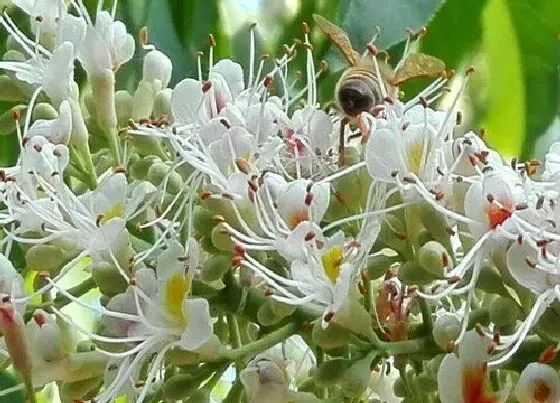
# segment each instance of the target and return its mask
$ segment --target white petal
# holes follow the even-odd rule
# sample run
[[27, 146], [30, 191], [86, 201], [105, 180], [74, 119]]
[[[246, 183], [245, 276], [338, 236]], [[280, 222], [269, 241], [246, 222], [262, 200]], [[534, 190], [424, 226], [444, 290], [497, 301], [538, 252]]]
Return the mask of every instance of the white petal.
[[207, 300], [200, 298], [185, 298], [183, 302], [183, 313], [187, 321], [187, 325], [181, 337], [181, 347], [186, 350], [191, 351], [195, 350], [207, 342], [213, 333], [212, 323], [209, 311], [209, 305]]
[[530, 246], [528, 242], [524, 242], [520, 245], [516, 242], [509, 247], [507, 254], [507, 266], [511, 275], [519, 284], [538, 295], [553, 287], [549, 283], [549, 278], [552, 274], [535, 267], [531, 267], [530, 262], [538, 263], [539, 259], [539, 255], [540, 251]]
[[459, 359], [453, 354], [447, 354], [443, 359], [440, 365], [437, 376], [439, 396], [442, 403], [462, 403], [461, 391], [462, 387], [462, 368]]
[[195, 122], [199, 120], [199, 109], [201, 106], [203, 95], [202, 89], [200, 83], [196, 80], [188, 78], [178, 83], [172, 93], [171, 104], [175, 122], [182, 124], [187, 124]]
[[245, 86], [244, 81], [243, 71], [241, 65], [229, 59], [224, 59], [217, 62], [213, 67], [213, 71], [220, 74], [226, 81], [233, 97], [236, 98], [243, 90]]
[[184, 257], [185, 257], [185, 251], [182, 245], [177, 241], [173, 241], [168, 243], [165, 251], [158, 257], [156, 267], [156, 273], [158, 281], [165, 283], [169, 278], [178, 273], [182, 274], [184, 267], [184, 263], [178, 259]]
[[538, 363], [530, 363], [522, 372], [515, 389], [515, 396], [519, 402], [536, 403], [555, 403], [560, 401], [560, 378], [557, 372], [551, 367], [547, 365]]
[[394, 182], [392, 175], [393, 172], [398, 172], [402, 175], [408, 173], [401, 154], [399, 137], [400, 133], [386, 129], [379, 129], [372, 133], [366, 147], [366, 152], [365, 159], [367, 163], [368, 171], [372, 177], [377, 178], [389, 182]]

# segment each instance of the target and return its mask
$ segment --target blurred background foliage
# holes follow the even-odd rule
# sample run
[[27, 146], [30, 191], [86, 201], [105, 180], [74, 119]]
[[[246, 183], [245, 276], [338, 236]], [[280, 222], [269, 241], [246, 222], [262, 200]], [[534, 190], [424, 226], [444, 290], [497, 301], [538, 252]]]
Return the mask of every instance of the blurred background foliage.
[[[217, 42], [215, 58], [229, 57], [246, 66], [249, 58], [249, 26], [257, 22], [257, 54], [270, 54], [269, 63], [282, 54], [282, 45], [292, 43], [295, 38], [301, 38], [301, 23], [307, 21], [312, 27], [312, 41], [316, 58], [328, 61], [330, 70], [321, 76], [319, 85], [321, 103], [332, 100], [334, 86], [344, 66], [343, 59], [312, 23], [312, 13], [318, 13], [342, 26], [348, 33], [355, 48], [361, 52], [378, 27], [382, 30], [377, 42], [378, 48], [387, 50], [395, 64], [403, 50], [407, 28], [427, 27], [428, 31], [421, 45], [422, 51], [441, 58], [449, 68], [457, 71], [456, 79], [449, 85], [454, 92], [460, 88], [466, 68], [472, 64], [477, 70], [471, 78], [460, 102], [465, 128], [479, 130], [483, 128], [488, 142], [506, 155], [527, 158], [534, 156], [541, 157], [548, 144], [560, 139], [559, 76], [560, 50], [560, 0], [154, 0], [119, 0], [118, 16], [134, 33], [147, 24], [149, 31], [149, 40], [172, 59], [174, 67], [172, 85], [187, 76], [196, 77], [196, 51], [208, 52], [208, 33], [213, 34]], [[141, 73], [143, 51], [138, 48], [134, 60], [119, 70], [117, 77], [120, 88], [133, 91]], [[2, 128], [0, 140], [0, 163], [5, 165], [14, 161], [16, 149], [15, 135]], [[405, 98], [412, 96], [427, 83], [419, 81], [402, 87]], [[28, 20], [17, 10], [13, 8], [8, 11], [20, 26], [28, 26]], [[304, 57], [300, 57], [290, 68], [294, 77], [297, 70], [304, 70]], [[9, 111], [15, 103], [1, 102], [0, 112]], [[97, 0], [85, 0], [86, 4], [93, 13]], [[449, 96], [439, 101], [449, 105], [451, 101]], [[10, 0], [0, 0], [0, 5], [9, 6]], [[5, 32], [0, 42], [4, 46]]]

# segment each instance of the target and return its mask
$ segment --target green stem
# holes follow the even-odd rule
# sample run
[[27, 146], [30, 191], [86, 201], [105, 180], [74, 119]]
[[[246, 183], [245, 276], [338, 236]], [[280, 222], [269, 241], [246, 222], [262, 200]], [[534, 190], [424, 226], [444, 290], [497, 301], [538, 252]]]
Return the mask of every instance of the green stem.
[[23, 379], [26, 389], [27, 400], [31, 403], [36, 403], [36, 398], [31, 375], [29, 374], [23, 374]]
[[[322, 349], [321, 349], [318, 345], [315, 350], [316, 364], [317, 368], [318, 367], [325, 361], [325, 355]], [[316, 386], [316, 396], [321, 399], [325, 398], [327, 394], [327, 389]]]
[[109, 149], [113, 162], [113, 166], [117, 166], [121, 164], [120, 148], [119, 143], [118, 131], [116, 128], [112, 128], [105, 131], [106, 137], [108, 144]]
[[370, 280], [364, 279], [363, 283], [364, 289], [364, 307], [369, 314], [371, 311], [373, 300], [373, 289], [372, 284]]
[[233, 384], [227, 396], [224, 398], [223, 403], [238, 403], [240, 400], [243, 393], [243, 386], [239, 378], [237, 378]]
[[421, 310], [423, 321], [423, 323], [426, 334], [431, 334], [433, 329], [433, 325], [432, 312], [430, 307], [427, 301], [423, 298], [419, 298], [419, 302]]

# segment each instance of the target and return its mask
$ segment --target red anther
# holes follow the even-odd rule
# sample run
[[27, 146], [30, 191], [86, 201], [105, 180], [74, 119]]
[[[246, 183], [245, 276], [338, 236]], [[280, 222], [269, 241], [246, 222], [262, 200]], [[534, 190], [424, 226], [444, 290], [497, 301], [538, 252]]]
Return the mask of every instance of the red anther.
[[475, 330], [479, 336], [484, 337], [486, 336], [483, 330], [481, 325], [480, 324], [476, 324], [475, 326]]
[[307, 233], [304, 238], [305, 241], [308, 242], [312, 240], [316, 237], [316, 233], [311, 231]]
[[302, 22], [301, 27], [304, 34], [309, 34], [310, 31], [309, 28], [308, 24], [306, 22]]
[[243, 260], [243, 257], [241, 256], [233, 256], [231, 260], [231, 263], [233, 267], [237, 267], [240, 266]]
[[101, 222], [104, 217], [104, 215], [103, 214], [99, 214], [96, 218], [96, 226], [99, 227], [100, 227]]
[[497, 331], [496, 331], [493, 336], [493, 342], [495, 345], [499, 345], [501, 344], [500, 337], [500, 333]]
[[448, 256], [446, 252], [443, 252], [442, 255], [442, 263], [443, 267], [447, 267], [449, 264], [449, 260]]
[[359, 291], [361, 295], [365, 295], [366, 293], [366, 291], [363, 285], [363, 283], [359, 282], [358, 281], [357, 286]]
[[365, 282], [366, 280], [367, 282], [367, 278], [365, 270], [362, 270], [360, 273], [361, 280]]
[[239, 245], [236, 245], [233, 250], [235, 254], [236, 254], [240, 256], [244, 256], [246, 252], [243, 246]]
[[139, 41], [142, 45], [146, 45], [148, 42], [148, 27], [146, 26], [144, 26], [140, 28], [138, 35]]
[[42, 147], [38, 144], [35, 144], [33, 147], [36, 152], [40, 152], [42, 151]]
[[385, 110], [385, 107], [382, 105], [377, 105], [373, 107], [370, 112], [373, 115], [371, 116], [377, 117], [381, 112]]
[[536, 262], [532, 259], [530, 257], [526, 257], [525, 260], [526, 264], [530, 267], [532, 268], [536, 268], [537, 266], [537, 262]]
[[469, 75], [475, 72], [475, 70], [474, 66], [469, 66], [466, 71], [466, 74]]
[[403, 179], [402, 179], [404, 183], [412, 184], [416, 184], [417, 183], [416, 179], [415, 179], [411, 177], [405, 177], [407, 176], [403, 177]]
[[117, 165], [113, 170], [114, 173], [121, 173], [126, 174], [127, 172], [127, 168], [122, 165]]
[[394, 104], [394, 100], [393, 99], [389, 97], [386, 97], [382, 100], [385, 100], [383, 101], [389, 104], [392, 105]]
[[12, 117], [15, 121], [19, 121], [21, 117], [21, 112], [19, 108], [17, 108], [12, 110]]
[[519, 246], [521, 246], [523, 242], [523, 238], [521, 234], [519, 234], [517, 238], [517, 242]]
[[447, 281], [448, 285], [449, 283], [450, 285], [459, 283], [461, 280], [462, 279], [458, 276], [452, 276], [454, 277], [450, 277]]
[[37, 313], [33, 315], [34, 322], [35, 321], [39, 327], [42, 327], [46, 322], [46, 320], [44, 316], [40, 313]]
[[426, 98], [421, 96], [419, 99], [419, 104], [423, 106], [425, 108], [429, 107], [428, 106], [428, 103], [426, 99], [424, 99]]
[[549, 364], [556, 359], [557, 351], [554, 346], [549, 346], [540, 354], [539, 358], [539, 362], [543, 364]]
[[435, 200], [437, 201], [441, 201], [445, 196], [444, 192], [440, 191], [439, 191], [435, 193]]
[[399, 232], [394, 232], [395, 237], [401, 241], [403, 241], [407, 239], [406, 235], [398, 233]]
[[256, 192], [258, 191], [258, 187], [257, 184], [252, 181], [248, 181], [248, 184], [249, 188], [252, 192]]
[[269, 297], [273, 295], [274, 295], [274, 294], [273, 290], [272, 290], [268, 288], [267, 288], [264, 293], [265, 297]]
[[334, 312], [328, 312], [324, 315], [323, 320], [327, 323], [329, 323], [331, 321], [335, 314]]
[[540, 241], [536, 241], [536, 246], [540, 248], [546, 247], [550, 241], [551, 240], [538, 240]]
[[216, 46], [216, 42], [214, 37], [213, 34], [210, 33], [209, 36], [209, 46], [212, 47]]
[[361, 247], [361, 243], [355, 240], [351, 240], [353, 241], [350, 241], [347, 247], [347, 249], [355, 248], [359, 248]]
[[266, 75], [263, 81], [263, 84], [265, 88], [269, 88], [271, 86], [274, 81], [274, 77], [271, 75]]
[[304, 200], [305, 205], [310, 206], [313, 200], [313, 194], [311, 193], [307, 193]]
[[367, 49], [370, 55], [376, 57], [378, 53], [378, 49], [377, 48], [374, 44], [370, 43], [367, 44]]
[[205, 93], [209, 91], [212, 87], [212, 82], [208, 80], [202, 84], [202, 92]]
[[540, 161], [533, 159], [529, 161], [529, 165], [532, 167], [538, 167], [542, 165]]
[[495, 200], [493, 195], [492, 194], [488, 194], [487, 193], [486, 198], [489, 203], [493, 203], [494, 201]]
[[203, 192], [200, 196], [202, 201], [209, 199], [211, 197], [212, 193], [208, 192]]
[[453, 353], [455, 349], [455, 342], [453, 341], [451, 341], [447, 344], [446, 349], [446, 353]]
[[477, 163], [478, 162], [476, 157], [474, 156], [476, 155], [470, 154], [468, 156], [469, 161], [471, 164], [471, 165], [475, 166]]
[[135, 286], [137, 285], [137, 281], [135, 277], [130, 277], [129, 281], [129, 285], [131, 286]]

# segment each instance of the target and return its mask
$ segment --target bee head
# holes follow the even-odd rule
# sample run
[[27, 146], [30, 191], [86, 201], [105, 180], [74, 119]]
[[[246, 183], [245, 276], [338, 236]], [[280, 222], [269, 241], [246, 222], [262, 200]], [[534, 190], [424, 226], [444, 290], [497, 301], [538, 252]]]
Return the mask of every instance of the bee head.
[[337, 96], [339, 105], [346, 115], [354, 117], [365, 111], [369, 111], [374, 106], [380, 103], [382, 100], [378, 83], [374, 78], [364, 75], [352, 74], [352, 76], [341, 79], [338, 88]]

